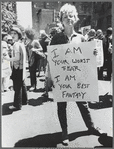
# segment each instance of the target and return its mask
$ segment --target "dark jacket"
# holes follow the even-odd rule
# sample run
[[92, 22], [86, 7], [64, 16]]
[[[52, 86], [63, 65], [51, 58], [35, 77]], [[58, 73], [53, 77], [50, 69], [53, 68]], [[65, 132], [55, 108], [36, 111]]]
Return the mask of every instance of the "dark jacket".
[[111, 39], [106, 35], [103, 39], [103, 44], [104, 56], [104, 60], [107, 60], [105, 61], [110, 60], [112, 59], [112, 55], [109, 51], [108, 48], [109, 50], [109, 43], [111, 43]]
[[[69, 40], [67, 36], [64, 32], [59, 32], [61, 33], [57, 33], [52, 39], [50, 45], [64, 44], [69, 43]], [[77, 33], [76, 32], [73, 36], [72, 34], [72, 38], [77, 36], [82, 39], [81, 40], [83, 43], [85, 40], [83, 36], [84, 35], [81, 35]]]

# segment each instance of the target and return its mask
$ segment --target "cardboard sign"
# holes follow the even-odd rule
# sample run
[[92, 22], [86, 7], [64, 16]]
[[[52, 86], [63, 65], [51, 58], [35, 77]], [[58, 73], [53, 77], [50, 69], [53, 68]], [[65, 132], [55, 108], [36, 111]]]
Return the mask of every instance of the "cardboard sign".
[[96, 46], [96, 41], [91, 41], [93, 42], [84, 42], [77, 44], [72, 43], [59, 45], [52, 45], [47, 47], [48, 49], [48, 59], [50, 70], [51, 75], [54, 85], [53, 92], [52, 90], [54, 102], [55, 101], [59, 102], [68, 101], [98, 101], [98, 87], [97, 70], [97, 66], [96, 57], [93, 53], [94, 50]]
[[102, 67], [104, 62], [103, 48], [103, 45], [102, 40], [99, 40], [95, 39], [96, 44], [96, 48], [98, 51], [98, 55], [96, 57], [97, 63], [97, 67]]

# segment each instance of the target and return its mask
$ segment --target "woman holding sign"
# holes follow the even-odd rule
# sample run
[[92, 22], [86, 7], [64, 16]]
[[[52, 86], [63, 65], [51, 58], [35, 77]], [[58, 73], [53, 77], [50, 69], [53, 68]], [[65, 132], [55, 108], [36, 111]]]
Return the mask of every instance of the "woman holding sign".
[[[64, 28], [64, 31], [60, 33], [57, 33], [52, 39], [50, 45], [54, 45], [61, 44], [69, 43], [73, 42], [78, 43], [83, 42], [85, 41], [83, 35], [79, 34], [74, 31], [74, 24], [79, 20], [77, 11], [75, 7], [76, 6], [74, 6], [70, 4], [65, 4], [60, 10], [60, 20]], [[86, 102], [76, 102], [77, 105], [81, 113], [83, 119], [91, 135], [92, 134], [99, 136], [103, 134], [100, 129], [97, 129], [94, 125], [90, 115], [90, 112], [88, 108], [88, 103]], [[62, 142], [64, 145], [68, 145], [69, 141], [68, 137], [67, 124], [66, 110], [67, 104], [66, 102], [59, 102], [61, 103], [57, 103], [58, 111], [58, 115], [60, 122], [62, 130]], [[94, 53], [95, 55], [97, 54], [96, 49]]]

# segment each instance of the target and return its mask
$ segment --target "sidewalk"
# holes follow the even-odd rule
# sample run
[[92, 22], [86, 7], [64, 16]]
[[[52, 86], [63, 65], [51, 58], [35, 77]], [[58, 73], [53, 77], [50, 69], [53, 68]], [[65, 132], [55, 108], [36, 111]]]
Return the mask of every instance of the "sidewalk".
[[[14, 91], [12, 91], [6, 92], [2, 94], [2, 119], [1, 117], [2, 123], [2, 147], [41, 147], [62, 147], [62, 148], [66, 147], [61, 144], [61, 129], [57, 114], [57, 104], [53, 102], [49, 98], [41, 97], [42, 93], [43, 95], [44, 82], [40, 80], [44, 79], [43, 73], [41, 73], [41, 77], [37, 77], [38, 83], [38, 92], [28, 92], [29, 101], [28, 105], [22, 107], [22, 110], [16, 111], [12, 111], [7, 108], [11, 105], [12, 105], [13, 99]], [[70, 142], [68, 147], [77, 148], [81, 147], [84, 148], [89, 148], [98, 147], [98, 146], [102, 147], [102, 146], [98, 141], [98, 136], [91, 135], [89, 134], [81, 116], [79, 110], [74, 102], [69, 102], [67, 107], [68, 125], [68, 130]], [[110, 107], [101, 107], [98, 109], [90, 108], [90, 109], [94, 123], [103, 130], [108, 133], [109, 136], [112, 136], [113, 131], [112, 120], [112, 106], [108, 106]], [[106, 81], [100, 81], [100, 92], [103, 95], [111, 91], [110, 88], [111, 90], [110, 82]], [[29, 74], [27, 71], [27, 78], [26, 82], [27, 86], [30, 86], [30, 81]]]

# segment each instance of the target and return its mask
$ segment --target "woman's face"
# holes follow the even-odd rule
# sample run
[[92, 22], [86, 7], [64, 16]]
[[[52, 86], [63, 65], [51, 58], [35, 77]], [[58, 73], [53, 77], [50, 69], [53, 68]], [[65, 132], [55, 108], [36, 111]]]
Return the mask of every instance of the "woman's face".
[[62, 20], [62, 24], [63, 22], [64, 27], [73, 27], [75, 22], [76, 22], [76, 19], [73, 13], [67, 12], [69, 13], [63, 13]]
[[11, 31], [12, 40], [15, 42], [19, 40], [19, 36], [17, 32], [15, 31]]

